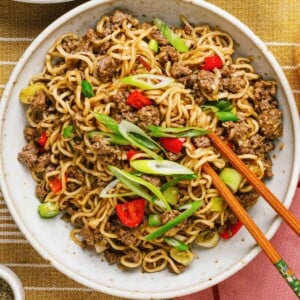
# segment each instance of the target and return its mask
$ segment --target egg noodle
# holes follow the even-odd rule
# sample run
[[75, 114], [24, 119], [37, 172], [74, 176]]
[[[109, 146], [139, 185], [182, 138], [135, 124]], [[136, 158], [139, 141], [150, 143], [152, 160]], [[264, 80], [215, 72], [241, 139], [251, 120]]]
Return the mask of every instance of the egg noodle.
[[[184, 137], [181, 152], [152, 150], [167, 160], [171, 160], [189, 169], [196, 175], [193, 179], [180, 181], [174, 186], [177, 197], [175, 202], [170, 204], [171, 210], [167, 211], [156, 202], [146, 201], [143, 219], [135, 226], [127, 227], [116, 213], [116, 206], [142, 197], [133, 195], [131, 188], [121, 181], [116, 182], [103, 198], [99, 194], [116, 178], [108, 166], [114, 166], [131, 174], [135, 171], [129, 163], [135, 160], [152, 159], [150, 155], [132, 145], [118, 145], [111, 143], [102, 135], [93, 136], [94, 132], [110, 132], [109, 128], [95, 117], [95, 113], [110, 116], [119, 123], [124, 119], [135, 124], [151, 136], [148, 125], [153, 125], [169, 128], [187, 127], [200, 128], [218, 133], [260, 179], [271, 176], [271, 161], [268, 152], [274, 148], [273, 140], [281, 134], [281, 116], [275, 96], [276, 83], [262, 79], [253, 69], [250, 59], [233, 56], [235, 44], [230, 35], [207, 25], [192, 25], [182, 16], [182, 28], [170, 28], [188, 47], [188, 51], [177, 51], [160, 32], [154, 23], [142, 23], [130, 15], [117, 11], [112, 16], [103, 16], [96, 25], [83, 36], [72, 33], [63, 34], [47, 52], [43, 71], [30, 79], [29, 87], [39, 87], [27, 102], [26, 115], [28, 122], [24, 132], [28, 143], [34, 148], [34, 164], [27, 164], [37, 185], [37, 193], [43, 203], [54, 203], [63, 214], [63, 219], [75, 226], [70, 235], [73, 241], [80, 246], [104, 254], [109, 263], [117, 263], [120, 268], [129, 269], [140, 267], [146, 272], [157, 272], [167, 268], [174, 273], [181, 273], [194, 257], [192, 250], [202, 247], [214, 247], [228, 225], [237, 223], [237, 219], [223, 200], [219, 200], [222, 208], [212, 209], [213, 198], [220, 198], [218, 191], [213, 187], [211, 177], [202, 171], [202, 165], [208, 161], [219, 173], [226, 167], [230, 167], [228, 163], [209, 142], [207, 137]], [[152, 74], [175, 79], [161, 88], [143, 89], [123, 83], [121, 79], [138, 74]], [[148, 240], [144, 237], [182, 213], [181, 206], [196, 201], [201, 201], [201, 206], [192, 214], [156, 238]], [[143, 109], [130, 107], [126, 99], [131, 92], [137, 90], [149, 99], [154, 110], [151, 116], [142, 116]], [[246, 180], [241, 179], [236, 196], [246, 208], [252, 207], [258, 197]], [[221, 120], [214, 105], [222, 98], [230, 104], [230, 111], [238, 120]], [[221, 61], [221, 66], [208, 69], [202, 68], [207, 58], [217, 56]], [[147, 176], [158, 180], [157, 187], [171, 180], [175, 176], [161, 174]], [[188, 246], [180, 251], [166, 241], [166, 236]], [[92, 96], [86, 96], [83, 92], [83, 80], [92, 86]], [[158, 216], [160, 225], [148, 225], [149, 214]], [[266, 124], [272, 117], [271, 107], [279, 124], [271, 124], [271, 130]], [[156, 40], [159, 46], [157, 51], [148, 46], [151, 40]], [[267, 103], [271, 117], [267, 118], [262, 103]], [[145, 82], [154, 85], [160, 81], [146, 77]], [[42, 100], [42, 110], [36, 103], [38, 94]], [[48, 157], [49, 161], [43, 165], [41, 157]], [[137, 149], [129, 159], [128, 151]], [[104, 58], [109, 62], [101, 69]], [[40, 137], [44, 132], [45, 141], [41, 142]], [[65, 134], [66, 128], [71, 129], [71, 134]], [[54, 180], [59, 183], [58, 189], [54, 187]], [[152, 137], [158, 144], [160, 139]], [[109, 150], [105, 153], [101, 152], [104, 148]], [[199, 145], [197, 139], [205, 143]], [[249, 195], [252, 201], [245, 200]]]

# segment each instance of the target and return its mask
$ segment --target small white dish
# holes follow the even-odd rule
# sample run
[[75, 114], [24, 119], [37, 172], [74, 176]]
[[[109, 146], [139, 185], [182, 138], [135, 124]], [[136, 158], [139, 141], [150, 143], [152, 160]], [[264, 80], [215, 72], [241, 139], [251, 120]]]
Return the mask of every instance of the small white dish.
[[7, 267], [3, 265], [0, 265], [0, 278], [4, 279], [4, 281], [6, 281], [11, 288], [13, 292], [14, 296], [14, 300], [24, 300], [25, 298], [25, 294], [24, 289], [22, 283], [19, 278], [12, 270]]

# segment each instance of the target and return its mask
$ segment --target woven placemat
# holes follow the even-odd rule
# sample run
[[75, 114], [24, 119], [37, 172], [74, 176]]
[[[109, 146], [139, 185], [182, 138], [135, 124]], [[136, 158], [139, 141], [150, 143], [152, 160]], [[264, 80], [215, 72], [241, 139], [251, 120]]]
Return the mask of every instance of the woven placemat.
[[[56, 270], [36, 252], [26, 240], [18, 229], [10, 215], [0, 192], [0, 263], [7, 265], [18, 274], [24, 285], [26, 293], [26, 299], [41, 300], [51, 300], [55, 299], [72, 300], [92, 299], [103, 300], [109, 299], [116, 300], [121, 298], [109, 296], [91, 290], [71, 280]], [[266, 1], [262, 0], [240, 1], [216, 0], [210, 2], [216, 4], [238, 18], [252, 29], [266, 44], [270, 50], [274, 54], [285, 73], [290, 84], [299, 109], [300, 111], [300, 78], [297, 74], [300, 64], [293, 60], [293, 52], [300, 50], [300, 41], [296, 39], [300, 32], [300, 0], [294, 0], [285, 1], [279, 0], [272, 0]], [[2, 94], [11, 72], [19, 58], [34, 38], [50, 23], [65, 12], [85, 1], [79, 0], [63, 4], [39, 5], [19, 3], [9, 0], [0, 0], [0, 97]], [[207, 299], [213, 299], [213, 291], [207, 293]], [[192, 296], [185, 299], [197, 299]], [[242, 299], [240, 296], [234, 299]]]

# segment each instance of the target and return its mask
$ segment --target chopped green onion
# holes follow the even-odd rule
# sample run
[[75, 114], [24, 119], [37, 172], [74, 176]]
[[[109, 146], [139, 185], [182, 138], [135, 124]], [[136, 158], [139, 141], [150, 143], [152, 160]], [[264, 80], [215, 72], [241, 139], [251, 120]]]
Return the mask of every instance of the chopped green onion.
[[213, 101], [206, 101], [204, 105], [200, 106], [203, 107], [213, 107], [211, 106], [218, 108], [218, 110], [222, 111], [226, 111], [231, 110], [232, 106], [232, 103], [227, 99], [219, 99], [221, 100]]
[[213, 212], [220, 212], [224, 210], [224, 201], [222, 197], [212, 197], [210, 201], [210, 211]]
[[99, 197], [104, 198], [111, 198], [122, 197], [136, 195], [136, 194], [132, 192], [117, 194], [109, 194], [108, 192], [111, 190], [118, 184], [119, 180], [117, 179], [111, 182], [100, 192]]
[[154, 125], [150, 125], [147, 127], [150, 131], [150, 135], [156, 137], [172, 137], [176, 138], [187, 137], [193, 137], [205, 135], [209, 132], [208, 131], [204, 129], [196, 127], [185, 127], [167, 128], [159, 126]]
[[176, 261], [181, 264], [185, 266], [187, 266], [193, 261], [194, 257], [193, 253], [192, 252], [188, 250], [184, 251], [180, 251], [175, 248], [171, 248], [170, 252], [170, 256]]
[[151, 50], [155, 53], [159, 52], [158, 51], [158, 46], [159, 46], [157, 41], [153, 39], [151, 39], [148, 44], [149, 49]]
[[94, 96], [94, 94], [92, 86], [88, 81], [84, 80], [82, 80], [81, 84], [82, 88], [82, 92], [84, 96], [90, 98]]
[[179, 251], [185, 251], [189, 249], [188, 245], [174, 238], [170, 237], [165, 237], [164, 240], [168, 245], [174, 248]]
[[147, 174], [158, 175], [174, 175], [189, 174], [193, 174], [193, 171], [186, 167], [178, 163], [172, 161], [166, 160], [158, 160], [142, 159], [140, 160], [136, 160], [130, 161], [131, 166], [135, 169], [139, 171]]
[[174, 206], [175, 205], [177, 204], [179, 192], [177, 187], [173, 186], [169, 186], [163, 193], [163, 194], [168, 202], [169, 203]]
[[[134, 86], [139, 88], [143, 90], [149, 90], [165, 88], [175, 81], [174, 80], [173, 78], [160, 75], [151, 74], [147, 73], [148, 74], [138, 74], [126, 77], [120, 79], [120, 82], [125, 84]], [[151, 83], [141, 79], [160, 81], [157, 83]]]
[[149, 149], [154, 150], [159, 150], [159, 148], [156, 143], [154, 143], [150, 140], [147, 138], [136, 133], [130, 133], [129, 135], [135, 142], [140, 144]]
[[148, 225], [152, 227], [161, 225], [160, 216], [161, 215], [155, 214], [151, 214], [150, 216], [149, 214], [148, 221]]
[[189, 51], [189, 49], [185, 42], [169, 28], [167, 24], [161, 20], [157, 18], [155, 18], [154, 21], [154, 23], [157, 27], [161, 33], [166, 39], [174, 48], [180, 52], [185, 52]]
[[167, 201], [161, 192], [157, 187], [152, 184], [141, 178], [131, 174], [123, 170], [121, 170], [113, 166], [109, 165], [108, 167], [115, 177], [131, 190], [138, 195], [151, 202], [152, 204], [153, 197], [148, 193], [149, 189], [159, 200], [161, 200], [166, 210], [170, 211], [171, 209]]
[[67, 125], [64, 129], [63, 127], [63, 137], [66, 138], [71, 138], [74, 134], [74, 126], [72, 125], [68, 126]]
[[218, 118], [221, 122], [233, 121], [237, 121], [240, 119], [237, 116], [237, 115], [230, 111], [217, 111], [216, 114]]
[[222, 170], [219, 175], [219, 176], [224, 183], [230, 188], [233, 193], [236, 193], [242, 180], [242, 176], [234, 169], [226, 167], [227, 168], [222, 169]]
[[50, 218], [54, 217], [59, 214], [59, 210], [56, 203], [52, 202], [44, 202], [38, 206], [38, 210], [39, 214], [42, 218]]
[[122, 145], [130, 145], [130, 143], [119, 134], [115, 134], [106, 132], [98, 131], [92, 131], [88, 133], [88, 135], [91, 139], [92, 138], [97, 135], [100, 135], [105, 137], [111, 144]]
[[197, 211], [202, 204], [202, 201], [194, 201], [190, 203], [185, 205], [184, 204], [185, 211], [156, 230], [145, 236], [145, 240], [149, 241], [161, 236], [162, 235], [171, 229], [178, 224], [182, 222], [189, 217], [195, 212]]
[[202, 232], [201, 232], [195, 240], [195, 243], [200, 246], [206, 248], [212, 248], [217, 246], [219, 242], [219, 235], [217, 231], [206, 230]]
[[188, 180], [192, 180], [197, 178], [198, 176], [195, 174], [184, 174], [186, 175], [181, 175], [177, 176], [173, 179], [166, 183], [161, 186], [161, 191], [163, 192], [171, 186], [176, 185], [179, 181]]
[[125, 120], [123, 120], [119, 125], [119, 130], [122, 136], [126, 139], [134, 146], [140, 149], [152, 157], [153, 158], [159, 160], [163, 158], [148, 148], [147, 147], [146, 148], [144, 143], [140, 143], [137, 139], [132, 138], [132, 134], [135, 134], [143, 137], [153, 144], [157, 146], [159, 148], [163, 150], [161, 146], [157, 143], [140, 128], [134, 124]]
[[109, 129], [112, 132], [116, 134], [120, 134], [119, 129], [118, 130], [119, 124], [114, 119], [105, 114], [102, 114], [97, 112], [93, 112], [94, 115], [96, 119]]

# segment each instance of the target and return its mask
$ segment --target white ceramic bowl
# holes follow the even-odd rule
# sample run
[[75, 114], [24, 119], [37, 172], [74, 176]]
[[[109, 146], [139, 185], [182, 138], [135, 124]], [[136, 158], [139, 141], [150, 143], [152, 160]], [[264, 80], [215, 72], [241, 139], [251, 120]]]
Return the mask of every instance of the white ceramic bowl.
[[[102, 14], [109, 14], [116, 8], [123, 9], [142, 19], [151, 20], [154, 16], [164, 19], [168, 24], [179, 24], [179, 15], [184, 14], [192, 23], [208, 23], [213, 26], [218, 26], [232, 35], [239, 46], [237, 53], [254, 58], [254, 66], [259, 73], [268, 78], [276, 79], [279, 83], [277, 96], [284, 116], [284, 133], [280, 142], [285, 145], [282, 151], [276, 151], [273, 170], [275, 175], [273, 179], [267, 183], [269, 188], [289, 207], [297, 184], [299, 169], [299, 139], [296, 135], [299, 131], [297, 108], [287, 81], [280, 67], [263, 42], [248, 28], [230, 14], [211, 4], [198, 0], [153, 0], [149, 1], [139, 0], [118, 0], [114, 1], [104, 0], [94, 0], [81, 5], [60, 18], [43, 31], [25, 52], [15, 69], [4, 93], [1, 103], [1, 130], [0, 134], [1, 164], [1, 180], [2, 190], [12, 214], [23, 233], [37, 251], [63, 273], [82, 284], [104, 293], [136, 299], [161, 298], [169, 298], [194, 292], [207, 288], [231, 276], [254, 258], [260, 251], [253, 239], [244, 228], [234, 237], [211, 250], [199, 250], [195, 261], [183, 274], [174, 275], [164, 271], [159, 273], [149, 274], [138, 271], [130, 272], [122, 272], [116, 267], [110, 266], [96, 255], [81, 249], [69, 239], [70, 226], [59, 219], [43, 220], [38, 216], [36, 209], [38, 202], [34, 193], [35, 185], [27, 169], [17, 161], [17, 154], [25, 143], [23, 136], [23, 128], [26, 121], [23, 106], [19, 103], [18, 96], [21, 89], [25, 86], [32, 75], [41, 71], [46, 51], [59, 36], [66, 32], [73, 31], [82, 34], [90, 27], [94, 26]], [[272, 237], [280, 224], [280, 220], [266, 202], [261, 200], [251, 211], [251, 215], [268, 238]]]
[[0, 278], [4, 279], [7, 282], [11, 288], [13, 292], [15, 300], [24, 300], [25, 298], [25, 294], [23, 286], [19, 278], [12, 270], [7, 267], [3, 265], [0, 265]]

